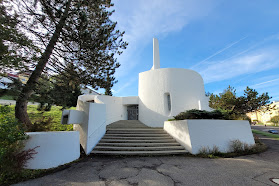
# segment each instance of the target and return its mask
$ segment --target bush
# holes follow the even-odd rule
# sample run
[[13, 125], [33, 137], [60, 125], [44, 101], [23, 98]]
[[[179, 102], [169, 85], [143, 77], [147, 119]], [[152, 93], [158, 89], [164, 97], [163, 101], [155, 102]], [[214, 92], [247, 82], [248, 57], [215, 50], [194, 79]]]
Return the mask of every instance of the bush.
[[11, 108], [7, 106], [0, 106], [0, 182], [4, 184], [8, 183], [19, 176], [27, 160], [33, 157], [31, 156], [36, 153], [34, 149], [30, 149], [26, 151], [23, 150], [25, 141], [28, 137], [24, 132], [24, 128], [11, 114]]
[[227, 115], [218, 110], [211, 111], [201, 110], [193, 109], [191, 110], [187, 110], [189, 111], [182, 112], [175, 116], [174, 117], [175, 120], [194, 119], [227, 119]]
[[278, 124], [279, 122], [279, 116], [273, 116], [270, 121], [274, 124]]
[[[37, 105], [28, 105], [27, 107], [27, 111], [30, 119], [33, 125], [32, 126], [28, 131], [29, 132], [49, 131], [72, 131], [73, 129], [73, 125], [65, 125], [61, 124], [62, 107], [58, 106], [52, 106], [51, 110], [47, 112], [43, 111], [38, 111], [37, 109]], [[9, 114], [14, 117], [14, 105], [11, 106], [9, 106], [10, 110]], [[70, 109], [75, 109], [74, 107]]]
[[255, 140], [255, 145], [248, 145], [248, 144], [243, 142], [239, 140], [232, 140], [230, 145], [230, 149], [231, 153], [235, 153], [239, 155], [254, 154], [254, 153], [263, 152], [265, 149], [266, 151], [266, 146], [259, 141], [257, 137]]
[[222, 154], [219, 149], [215, 144], [211, 150], [209, 147], [203, 147], [200, 149], [199, 150], [198, 156], [204, 157], [208, 157], [211, 158], [216, 157], [222, 155]]
[[234, 157], [243, 155], [247, 155], [264, 152], [265, 151], [267, 150], [267, 146], [259, 141], [259, 138], [256, 136], [254, 136], [255, 141], [255, 145], [249, 145], [246, 143], [244, 143], [239, 140], [233, 140], [230, 142], [229, 151], [230, 152], [220, 152], [218, 147], [214, 145], [212, 149], [208, 147], [203, 147], [199, 149], [199, 153], [197, 155], [198, 157], [209, 158], [213, 158], [224, 157], [222, 158]]

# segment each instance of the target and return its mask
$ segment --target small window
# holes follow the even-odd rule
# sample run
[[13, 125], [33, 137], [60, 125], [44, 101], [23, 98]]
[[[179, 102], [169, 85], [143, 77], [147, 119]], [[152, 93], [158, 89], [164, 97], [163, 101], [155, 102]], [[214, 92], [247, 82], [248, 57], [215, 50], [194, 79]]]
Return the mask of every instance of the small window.
[[171, 111], [171, 101], [170, 94], [167, 94], [167, 100], [168, 106], [168, 110]]

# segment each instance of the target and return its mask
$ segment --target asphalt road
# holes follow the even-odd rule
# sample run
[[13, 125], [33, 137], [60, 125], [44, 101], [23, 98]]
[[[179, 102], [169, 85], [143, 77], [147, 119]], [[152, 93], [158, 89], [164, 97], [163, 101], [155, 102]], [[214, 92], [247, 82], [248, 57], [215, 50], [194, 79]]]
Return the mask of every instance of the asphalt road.
[[140, 157], [130, 157], [92, 156], [85, 159], [84, 161], [72, 164], [70, 168], [39, 178], [16, 184], [19, 185], [99, 185], [114, 186], [137, 185], [167, 186], [202, 185], [251, 185], [255, 186], [270, 185], [277, 185], [269, 180], [272, 178], [279, 178], [279, 141], [268, 138], [262, 138], [263, 142], [267, 144], [270, 148], [264, 153], [252, 155], [233, 158], [222, 158], [216, 159], [198, 158], [183, 156]]
[[269, 132], [267, 131], [271, 129], [278, 130], [279, 132], [279, 127], [268, 126], [267, 124], [267, 126], [261, 125], [251, 125], [251, 128], [254, 129], [266, 132]]

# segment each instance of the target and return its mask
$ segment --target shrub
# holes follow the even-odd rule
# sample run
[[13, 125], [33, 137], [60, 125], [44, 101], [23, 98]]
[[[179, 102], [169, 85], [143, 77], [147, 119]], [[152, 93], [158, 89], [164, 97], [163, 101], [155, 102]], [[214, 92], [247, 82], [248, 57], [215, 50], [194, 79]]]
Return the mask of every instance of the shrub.
[[279, 122], [279, 116], [273, 116], [270, 121], [275, 124], [278, 124]]
[[244, 143], [239, 140], [233, 140], [232, 142], [231, 140], [230, 148], [231, 152], [234, 152], [238, 153], [244, 151]]
[[242, 142], [239, 140], [232, 140], [230, 146], [231, 153], [235, 153], [239, 155], [244, 155], [251, 154], [255, 153], [262, 152], [267, 148], [264, 144], [260, 142], [258, 138], [255, 138], [255, 145], [250, 145], [246, 143]]
[[267, 150], [267, 146], [259, 141], [259, 138], [256, 136], [254, 136], [255, 140], [255, 145], [249, 145], [246, 143], [244, 143], [239, 140], [235, 140], [231, 141], [229, 148], [230, 148], [229, 152], [224, 153], [219, 151], [219, 149], [218, 147], [214, 145], [212, 149], [208, 147], [204, 147], [200, 148], [199, 152], [197, 155], [197, 156], [205, 158], [212, 158], [225, 157], [223, 158], [230, 157], [234, 157], [243, 155], [247, 155], [252, 154], [259, 153], [263, 152]]
[[50, 131], [50, 129], [52, 122], [53, 118], [51, 117], [46, 117], [42, 115], [39, 119], [38, 117], [38, 120], [34, 122], [32, 126], [28, 131], [31, 132], [46, 131]]
[[184, 112], [179, 113], [178, 115], [174, 116], [174, 119], [178, 120], [191, 119], [227, 119], [226, 114], [225, 114], [218, 110], [209, 111], [203, 110], [192, 109]]
[[199, 150], [198, 156], [205, 157], [213, 158], [216, 157], [220, 156], [224, 153], [221, 153], [219, 149], [215, 144], [212, 149], [208, 147], [203, 147], [200, 149]]
[[34, 149], [30, 149], [26, 151], [23, 150], [25, 141], [28, 137], [24, 132], [24, 128], [10, 113], [10, 107], [6, 106], [0, 106], [0, 182], [5, 184], [19, 176], [26, 161], [33, 157], [31, 156], [36, 153]]

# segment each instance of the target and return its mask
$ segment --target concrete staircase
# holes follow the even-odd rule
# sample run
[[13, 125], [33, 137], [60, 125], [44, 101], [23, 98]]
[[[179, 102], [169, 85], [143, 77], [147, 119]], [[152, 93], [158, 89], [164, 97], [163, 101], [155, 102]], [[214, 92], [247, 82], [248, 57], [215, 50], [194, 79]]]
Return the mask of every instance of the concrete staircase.
[[123, 120], [111, 124], [107, 126], [107, 131], [105, 135], [91, 153], [92, 154], [122, 155], [164, 155], [181, 154], [185, 154], [186, 152], [185, 148], [178, 143], [168, 134], [161, 128], [152, 128], [148, 127], [137, 120]]

